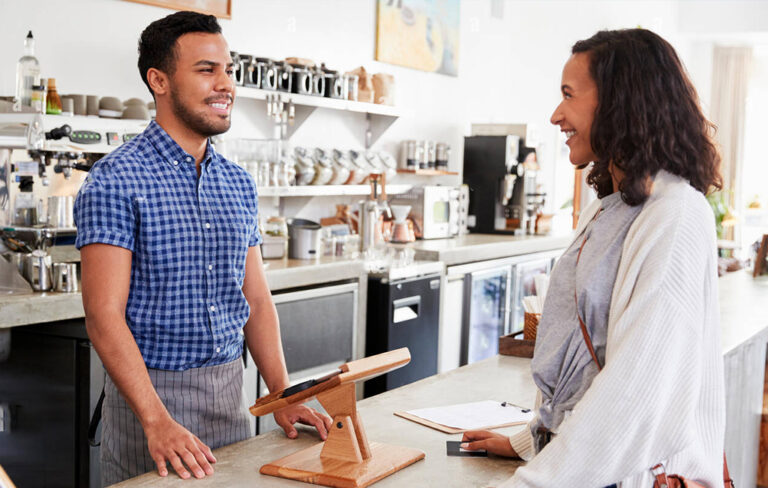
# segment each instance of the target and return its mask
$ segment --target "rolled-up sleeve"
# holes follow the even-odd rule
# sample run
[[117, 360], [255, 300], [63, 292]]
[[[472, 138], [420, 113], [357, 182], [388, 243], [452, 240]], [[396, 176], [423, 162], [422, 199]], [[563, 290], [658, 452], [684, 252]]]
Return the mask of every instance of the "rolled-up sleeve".
[[118, 246], [134, 252], [136, 225], [136, 218], [131, 197], [124, 194], [120, 187], [114, 184], [108, 170], [99, 169], [88, 176], [77, 195], [74, 207], [74, 216], [77, 233], [75, 245], [78, 250], [89, 244], [100, 243]]

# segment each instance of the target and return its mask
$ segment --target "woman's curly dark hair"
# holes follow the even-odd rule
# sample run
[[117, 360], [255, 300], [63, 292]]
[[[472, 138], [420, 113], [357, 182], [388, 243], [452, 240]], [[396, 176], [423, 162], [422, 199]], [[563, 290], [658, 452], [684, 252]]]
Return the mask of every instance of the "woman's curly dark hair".
[[705, 194], [711, 189], [723, 187], [719, 171], [720, 156], [712, 138], [715, 127], [702, 114], [697, 94], [672, 46], [658, 35], [646, 29], [599, 31], [591, 38], [574, 43], [571, 53], [587, 53], [590, 58], [590, 73], [598, 88], [598, 102], [591, 130], [591, 144], [597, 158], [586, 179], [601, 198], [613, 192], [609, 166], [611, 162], [625, 174], [618, 188], [625, 202], [630, 205], [638, 205], [645, 202], [650, 192], [646, 181], [662, 169], [688, 180], [693, 187]]

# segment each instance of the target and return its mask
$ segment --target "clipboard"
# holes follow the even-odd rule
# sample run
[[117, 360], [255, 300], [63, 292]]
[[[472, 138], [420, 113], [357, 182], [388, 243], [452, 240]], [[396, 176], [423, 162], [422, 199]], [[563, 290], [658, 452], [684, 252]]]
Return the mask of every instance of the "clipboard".
[[458, 434], [466, 432], [469, 430], [491, 430], [519, 425], [527, 425], [526, 421], [508, 423], [488, 426], [476, 429], [460, 429], [447, 426], [433, 422], [411, 414], [405, 411], [396, 411], [394, 415], [442, 432], [449, 434]]

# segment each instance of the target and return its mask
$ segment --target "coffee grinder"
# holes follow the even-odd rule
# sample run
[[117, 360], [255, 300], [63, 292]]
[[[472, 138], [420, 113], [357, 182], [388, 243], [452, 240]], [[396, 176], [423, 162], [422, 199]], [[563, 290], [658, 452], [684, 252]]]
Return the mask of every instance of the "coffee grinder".
[[471, 233], [511, 234], [520, 235], [534, 233], [535, 217], [529, 210], [531, 204], [541, 204], [545, 195], [536, 192], [536, 178], [538, 166], [535, 149], [525, 146], [524, 139], [517, 135], [465, 136], [464, 145], [464, 163], [463, 176], [464, 182], [469, 188], [469, 206], [467, 226]]

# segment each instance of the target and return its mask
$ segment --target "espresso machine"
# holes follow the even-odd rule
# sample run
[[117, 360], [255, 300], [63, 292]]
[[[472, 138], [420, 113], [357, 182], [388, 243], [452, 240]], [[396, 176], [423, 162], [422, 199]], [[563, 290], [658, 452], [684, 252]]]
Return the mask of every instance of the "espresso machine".
[[465, 137], [464, 146], [463, 180], [469, 189], [469, 207], [467, 225], [470, 232], [474, 233], [523, 235], [534, 233], [536, 214], [544, 202], [545, 194], [537, 192], [536, 180], [538, 169], [535, 148], [526, 147], [524, 139], [517, 135], [484, 135]]
[[[20, 292], [19, 287], [2, 286], [6, 283], [19, 282], [10, 276], [16, 268], [37, 292], [55, 288], [57, 260], [52, 263], [49, 251], [52, 245], [73, 244], [76, 234], [72, 213], [74, 198], [86, 174], [95, 161], [144, 130], [148, 122], [139, 120], [114, 120], [95, 117], [48, 115], [33, 113], [0, 113], [0, 235], [7, 258], [14, 266], [10, 268], [0, 264], [0, 294]], [[71, 290], [76, 281], [72, 270], [61, 265], [62, 287]]]

